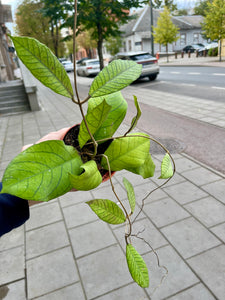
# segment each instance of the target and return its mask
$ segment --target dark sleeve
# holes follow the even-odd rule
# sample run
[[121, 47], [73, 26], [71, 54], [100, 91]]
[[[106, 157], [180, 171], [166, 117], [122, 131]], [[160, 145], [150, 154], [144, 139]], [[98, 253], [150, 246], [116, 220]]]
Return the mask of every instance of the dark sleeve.
[[[29, 208], [28, 201], [8, 194], [0, 194], [0, 236], [25, 223], [29, 218]], [[2, 188], [2, 183], [0, 181], [0, 192]]]

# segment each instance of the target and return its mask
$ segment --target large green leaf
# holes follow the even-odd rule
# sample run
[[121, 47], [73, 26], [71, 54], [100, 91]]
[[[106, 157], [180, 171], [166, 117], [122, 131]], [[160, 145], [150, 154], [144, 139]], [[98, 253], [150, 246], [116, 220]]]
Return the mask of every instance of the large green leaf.
[[106, 119], [102, 124], [99, 129], [95, 132], [94, 136], [96, 140], [112, 137], [115, 132], [116, 131], [123, 120], [126, 114], [127, 108], [127, 103], [120, 92], [116, 92], [106, 96], [91, 98], [88, 102], [88, 112], [92, 110], [104, 100], [104, 98], [107, 103], [107, 104], [111, 106], [111, 109]]
[[102, 177], [99, 171], [95, 162], [95, 161], [92, 160], [80, 166], [85, 172], [84, 171], [81, 175], [77, 175], [69, 174], [69, 176], [72, 186], [77, 190], [81, 190], [85, 191], [93, 189], [100, 185], [102, 181]]
[[[107, 104], [107, 103], [104, 99], [102, 102], [90, 111], [87, 113], [86, 118], [85, 116], [90, 132], [93, 134], [97, 131], [106, 118], [111, 108], [111, 106]], [[90, 138], [90, 136], [86, 127], [84, 121], [82, 121], [80, 127], [79, 134], [78, 138], [81, 149]]]
[[155, 165], [151, 157], [150, 152], [146, 159], [144, 163], [144, 164], [139, 167], [131, 169], [129, 170], [132, 172], [136, 174], [141, 175], [144, 179], [155, 176], [154, 175], [155, 169]]
[[[149, 137], [148, 135], [143, 133], [136, 133], [131, 135], [133, 136], [128, 135], [122, 138], [113, 140], [113, 141], [105, 152], [104, 154], [107, 156], [110, 164], [111, 170], [116, 171], [120, 170], [125, 169], [129, 171], [135, 169], [133, 168], [138, 168], [143, 165], [145, 161], [149, 154], [150, 144], [150, 140], [141, 136]], [[106, 159], [103, 156], [101, 164], [103, 168], [108, 169], [108, 167]]]
[[131, 244], [127, 244], [126, 249], [126, 257], [129, 270], [132, 277], [137, 284], [143, 288], [147, 288], [149, 285], [149, 279], [148, 270], [146, 264], [141, 256]]
[[47, 201], [64, 194], [72, 189], [72, 186], [69, 179], [69, 173], [76, 175], [80, 174], [82, 170], [80, 167], [83, 163], [77, 151], [71, 146], [66, 146], [63, 141], [50, 140], [52, 141], [46, 141], [32, 146], [21, 153], [11, 161], [4, 174], [2, 182], [3, 186], [2, 193], [8, 193], [24, 199], [30, 200]]
[[132, 61], [124, 60], [115, 60], [102, 70], [95, 78], [90, 88], [89, 95], [92, 97], [97, 97], [113, 93], [114, 92], [119, 91], [127, 86], [139, 77], [142, 69], [142, 65]]
[[167, 152], [163, 159], [161, 165], [161, 177], [160, 175], [159, 179], [167, 179], [173, 176], [173, 170], [169, 154]]
[[141, 116], [141, 110], [139, 104], [137, 100], [137, 98], [134, 94], [133, 98], [134, 96], [134, 103], [137, 110], [136, 116], [134, 117], [133, 117], [130, 128], [129, 129], [127, 133], [132, 131], [136, 126], [138, 121]]
[[70, 80], [62, 64], [58, 60], [48, 47], [33, 38], [25, 37], [11, 37], [15, 47], [18, 56], [25, 65], [36, 78], [46, 86], [53, 90], [55, 92], [64, 96], [71, 98], [73, 94], [73, 90], [71, 85]]
[[135, 208], [136, 201], [135, 196], [134, 189], [131, 183], [125, 178], [123, 178], [123, 183], [127, 191], [127, 194], [131, 210], [131, 213], [133, 213]]
[[106, 199], [96, 199], [94, 200], [93, 200], [86, 202], [90, 207], [96, 214], [100, 219], [110, 224], [120, 224], [125, 222], [126, 220], [126, 218], [121, 208], [114, 202], [110, 200]]

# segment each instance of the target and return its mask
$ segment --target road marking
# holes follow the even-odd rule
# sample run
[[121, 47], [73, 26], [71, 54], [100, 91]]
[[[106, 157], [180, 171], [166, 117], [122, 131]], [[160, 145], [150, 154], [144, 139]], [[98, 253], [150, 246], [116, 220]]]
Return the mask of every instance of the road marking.
[[174, 71], [175, 72], [169, 72], [172, 74], [180, 74], [182, 72], [178, 72]]
[[189, 75], [200, 75], [202, 73], [196, 72], [188, 72]]
[[222, 87], [212, 86], [212, 88], [217, 89], [225, 90], [225, 87]]
[[195, 84], [190, 84], [182, 83], [179, 85], [188, 86], [195, 87], [197, 85]]
[[214, 73], [211, 75], [218, 76], [225, 76], [225, 73]]

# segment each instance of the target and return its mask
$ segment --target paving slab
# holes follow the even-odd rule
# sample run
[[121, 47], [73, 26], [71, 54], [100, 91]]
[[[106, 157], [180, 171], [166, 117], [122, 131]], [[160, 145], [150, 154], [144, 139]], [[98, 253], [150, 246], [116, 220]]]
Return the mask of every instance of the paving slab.
[[225, 253], [225, 245], [221, 245], [213, 249], [207, 251], [194, 257], [189, 259], [188, 262], [192, 268], [205, 283], [210, 290], [218, 299], [223, 300], [225, 293], [225, 259], [224, 261]]
[[222, 243], [204, 227], [197, 221], [191, 217], [190, 218], [176, 222], [176, 223], [169, 225], [161, 229], [163, 233], [171, 243], [184, 258], [188, 258], [195, 255], [207, 250]]
[[45, 294], [79, 281], [79, 278], [76, 266], [73, 257], [72, 252], [70, 246], [62, 249], [57, 250], [27, 261], [27, 280], [28, 298], [31, 299], [35, 297], [41, 296]]
[[170, 198], [165, 198], [146, 205], [145, 204], [144, 210], [145, 212], [158, 228], [159, 227], [165, 226], [176, 221], [181, 220], [190, 216], [190, 214], [186, 211], [178, 204], [172, 199]]
[[189, 299], [196, 300], [212, 300], [216, 299], [203, 284], [198, 284], [188, 289], [169, 298], [167, 299], [170, 300], [191, 300]]
[[214, 228], [210, 228], [211, 231], [225, 243], [225, 223], [219, 225], [212, 227]]
[[20, 280], [13, 283], [0, 287], [0, 299], [9, 300], [25, 300], [27, 299], [25, 291], [25, 280]]
[[191, 203], [184, 205], [184, 207], [206, 226], [209, 227], [214, 226], [220, 223], [225, 222], [225, 206], [220, 202], [212, 197], [207, 197], [200, 200], [195, 201]]
[[211, 195], [225, 204], [225, 197], [224, 193], [225, 189], [225, 180], [224, 178], [221, 180], [219, 180], [215, 182], [208, 184], [202, 186], [202, 189], [209, 193]]
[[79, 269], [83, 282], [85, 291], [88, 299], [92, 299], [96, 297], [119, 288], [133, 281], [129, 274], [124, 255], [122, 251], [119, 246], [114, 245], [107, 248], [92, 254], [79, 259], [77, 261]]
[[165, 279], [162, 284], [160, 284], [163, 277], [166, 273], [164, 269], [158, 267], [157, 260], [154, 253], [147, 254], [143, 256], [149, 270], [150, 282], [151, 282], [150, 287], [146, 289], [147, 292], [152, 300], [159, 300], [164, 299], [199, 282], [199, 280], [196, 276], [191, 270], [188, 266], [174, 250], [171, 246], [165, 246], [165, 247], [158, 249], [157, 253], [159, 257], [161, 266], [165, 266], [168, 270], [168, 275]]

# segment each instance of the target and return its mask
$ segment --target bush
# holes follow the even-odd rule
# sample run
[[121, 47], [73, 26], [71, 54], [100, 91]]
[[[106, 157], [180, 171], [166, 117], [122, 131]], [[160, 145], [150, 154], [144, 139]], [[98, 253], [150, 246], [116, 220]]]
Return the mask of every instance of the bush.
[[208, 50], [208, 56], [218, 56], [218, 48], [212, 48]]

